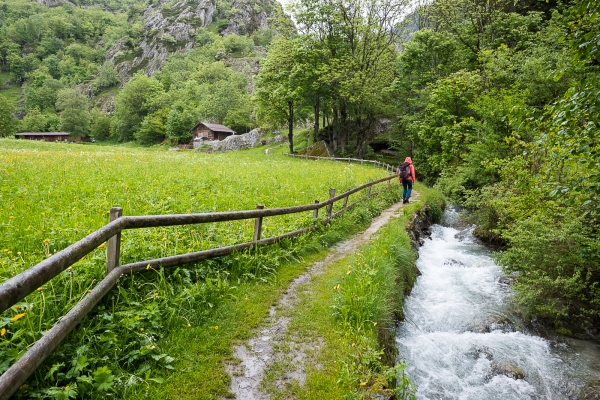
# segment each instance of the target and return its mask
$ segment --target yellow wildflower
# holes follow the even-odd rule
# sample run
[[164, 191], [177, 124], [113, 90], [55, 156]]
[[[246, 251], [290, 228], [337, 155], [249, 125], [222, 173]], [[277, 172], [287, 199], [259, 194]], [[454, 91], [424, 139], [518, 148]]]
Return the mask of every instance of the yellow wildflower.
[[151, 266], [149, 263], [146, 268], [146, 270], [149, 270]]
[[11, 318], [11, 322], [12, 320], [13, 322], [18, 320], [25, 316], [25, 313], [20, 313], [22, 314], [18, 314]]
[[360, 386], [366, 386], [367, 382], [360, 382]]
[[6, 330], [7, 329], [3, 328], [2, 329], [0, 332], [0, 336], [4, 336], [6, 334]]
[[105, 245], [105, 243], [100, 244], [97, 248], [100, 249], [104, 247]]
[[351, 272], [352, 271], [347, 271], [346, 273], [348, 276]]
[[42, 287], [40, 287], [36, 290], [39, 292], [43, 291], [42, 290]]
[[217, 326], [215, 326], [215, 330], [218, 330], [220, 328]]
[[356, 345], [356, 343], [352, 343], [352, 347], [355, 347]]

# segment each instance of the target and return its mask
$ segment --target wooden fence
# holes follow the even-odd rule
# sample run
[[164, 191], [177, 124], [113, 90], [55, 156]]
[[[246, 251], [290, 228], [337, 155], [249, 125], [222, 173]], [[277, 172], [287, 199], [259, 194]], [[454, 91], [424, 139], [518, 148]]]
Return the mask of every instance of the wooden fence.
[[[269, 245], [285, 239], [294, 237], [314, 229], [317, 225], [319, 209], [326, 207], [326, 217], [321, 223], [327, 223], [364, 199], [377, 194], [370, 191], [373, 186], [387, 181], [388, 187], [392, 179], [396, 178], [395, 173], [379, 180], [372, 180], [368, 183], [335, 196], [335, 189], [330, 189], [329, 199], [322, 202], [316, 199], [314, 204], [281, 208], [265, 209], [263, 205], [258, 205], [256, 210], [194, 214], [159, 215], [153, 216], [123, 216], [121, 208], [115, 207], [110, 210], [110, 222], [106, 225], [34, 266], [0, 284], [0, 313], [5, 311], [95, 249], [103, 243], [107, 242], [107, 275], [80, 301], [32, 346], [28, 350], [19, 360], [0, 376], [0, 400], [8, 399], [56, 348], [76, 326], [115, 285], [122, 276], [148, 271], [148, 264], [152, 268], [160, 267], [167, 268], [223, 256], [255, 246]], [[120, 238], [122, 230], [231, 221], [255, 219], [253, 241], [217, 248], [122, 265], [119, 265], [120, 255]], [[263, 218], [267, 217], [298, 213], [312, 211], [315, 225], [277, 236], [261, 239]], [[348, 205], [349, 196], [366, 189], [366, 196]], [[334, 203], [343, 199], [343, 206], [338, 212], [332, 213]], [[389, 171], [395, 170], [391, 165], [375, 162], [377, 166], [385, 167]]]

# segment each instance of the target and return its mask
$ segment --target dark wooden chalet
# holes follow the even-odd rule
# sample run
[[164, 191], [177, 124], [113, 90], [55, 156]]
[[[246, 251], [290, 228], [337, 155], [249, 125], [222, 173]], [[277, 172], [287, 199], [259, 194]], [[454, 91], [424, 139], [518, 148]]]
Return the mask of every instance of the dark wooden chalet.
[[193, 140], [196, 141], [224, 140], [228, 136], [235, 134], [235, 132], [229, 128], [223, 125], [203, 122], [198, 122], [190, 131], [193, 135]]
[[62, 141], [67, 141], [71, 140], [70, 138], [70, 134], [66, 132], [23, 132], [15, 134], [15, 139], [23, 139], [45, 141], [49, 142]]

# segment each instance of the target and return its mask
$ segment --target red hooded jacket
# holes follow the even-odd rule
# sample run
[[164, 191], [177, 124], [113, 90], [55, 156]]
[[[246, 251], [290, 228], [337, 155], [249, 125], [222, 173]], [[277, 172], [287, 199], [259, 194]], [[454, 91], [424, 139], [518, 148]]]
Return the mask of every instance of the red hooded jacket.
[[[409, 171], [410, 169], [410, 176], [405, 180], [409, 180], [415, 182], [416, 182], [416, 177], [414, 168], [411, 157], [406, 157], [404, 161], [405, 162], [409, 162], [410, 164]], [[399, 180], [401, 180], [400, 177]]]

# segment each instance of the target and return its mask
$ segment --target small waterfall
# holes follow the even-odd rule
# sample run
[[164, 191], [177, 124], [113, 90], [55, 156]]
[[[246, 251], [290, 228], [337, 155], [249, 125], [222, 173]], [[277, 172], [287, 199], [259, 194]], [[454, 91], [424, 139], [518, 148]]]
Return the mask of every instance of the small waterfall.
[[495, 264], [488, 249], [477, 243], [472, 234], [473, 227], [461, 226], [458, 211], [450, 209], [444, 213], [442, 224], [431, 226], [432, 236], [420, 249], [417, 265], [422, 274], [405, 304], [406, 319], [397, 330], [397, 342], [400, 354], [409, 367], [408, 373], [418, 386], [417, 399], [456, 399], [467, 400], [508, 399], [576, 399], [578, 391], [588, 382], [600, 378], [600, 346], [594, 342], [558, 337], [544, 339], [529, 331], [525, 322], [520, 317], [509, 286], [498, 280], [504, 275], [500, 267]]

